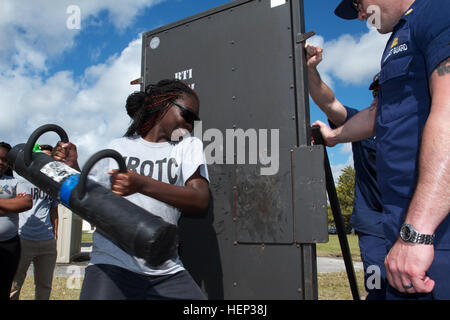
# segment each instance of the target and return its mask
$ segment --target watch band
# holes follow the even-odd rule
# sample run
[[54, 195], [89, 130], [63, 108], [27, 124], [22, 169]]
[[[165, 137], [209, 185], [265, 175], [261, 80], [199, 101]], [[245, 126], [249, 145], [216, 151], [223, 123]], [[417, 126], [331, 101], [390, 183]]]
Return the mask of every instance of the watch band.
[[414, 242], [422, 244], [426, 244], [428, 245], [433, 244], [434, 239], [435, 235], [430, 235], [422, 234], [418, 233], [416, 237], [417, 240], [415, 241]]

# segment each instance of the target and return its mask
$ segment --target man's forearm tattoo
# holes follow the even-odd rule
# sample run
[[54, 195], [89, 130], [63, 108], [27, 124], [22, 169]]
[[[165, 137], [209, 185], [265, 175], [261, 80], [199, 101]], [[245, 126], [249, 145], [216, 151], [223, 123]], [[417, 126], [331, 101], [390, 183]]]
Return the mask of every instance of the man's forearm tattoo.
[[446, 74], [450, 74], [450, 58], [446, 58], [448, 59], [441, 63], [437, 69], [439, 77], [440, 76], [445, 76]]

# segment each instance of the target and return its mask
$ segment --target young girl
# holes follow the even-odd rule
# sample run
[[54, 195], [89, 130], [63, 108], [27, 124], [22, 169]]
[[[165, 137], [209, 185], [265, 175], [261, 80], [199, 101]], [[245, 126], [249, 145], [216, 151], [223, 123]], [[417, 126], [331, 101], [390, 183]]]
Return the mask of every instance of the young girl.
[[32, 203], [30, 195], [26, 193], [26, 187], [12, 176], [12, 172], [8, 167], [6, 160], [7, 154], [12, 147], [4, 142], [0, 142], [0, 300], [8, 300], [13, 279], [15, 273], [20, 259], [20, 240], [18, 234], [18, 213], [24, 211], [31, 209]]
[[[199, 120], [199, 99], [195, 92], [182, 82], [177, 80], [162, 80], [158, 84], [149, 86], [146, 92], [133, 93], [127, 98], [126, 108], [132, 122], [124, 137], [111, 142], [106, 148], [117, 150], [124, 157], [128, 169], [128, 173], [119, 173], [114, 160], [104, 159], [95, 166], [91, 172], [99, 181], [102, 172], [109, 172], [111, 182], [111, 190], [172, 224], [177, 224], [181, 211], [202, 213], [207, 209], [209, 202], [209, 185], [207, 168], [201, 140], [185, 135], [193, 130], [194, 120]], [[156, 268], [148, 266], [143, 259], [129, 255], [108, 239], [96, 232], [94, 236], [94, 241], [90, 264], [86, 271], [80, 299], [205, 299], [204, 295], [183, 266], [178, 256], [172, 258]]]

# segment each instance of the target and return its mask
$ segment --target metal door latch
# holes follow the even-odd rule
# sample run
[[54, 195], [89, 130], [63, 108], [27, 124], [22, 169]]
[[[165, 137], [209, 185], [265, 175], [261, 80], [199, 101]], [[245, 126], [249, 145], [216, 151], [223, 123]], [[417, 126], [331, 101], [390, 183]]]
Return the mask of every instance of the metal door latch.
[[297, 34], [296, 41], [297, 45], [299, 43], [305, 42], [308, 39], [315, 35], [317, 33], [314, 30], [313, 31], [305, 33]]
[[138, 85], [143, 83], [143, 81], [142, 77], [139, 78], [134, 80], [130, 82], [130, 85]]

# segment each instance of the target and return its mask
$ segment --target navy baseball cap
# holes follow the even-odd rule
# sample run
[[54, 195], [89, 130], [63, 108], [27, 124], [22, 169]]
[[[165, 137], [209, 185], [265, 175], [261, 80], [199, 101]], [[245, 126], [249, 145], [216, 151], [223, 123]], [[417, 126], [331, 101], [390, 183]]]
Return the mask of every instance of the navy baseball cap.
[[378, 89], [379, 85], [379, 79], [381, 71], [380, 73], [376, 74], [373, 79], [373, 81], [370, 86], [369, 89], [370, 90]]
[[358, 13], [354, 6], [353, 5], [353, 0], [343, 0], [335, 10], [334, 12], [336, 16], [348, 20], [357, 19], [358, 17]]

